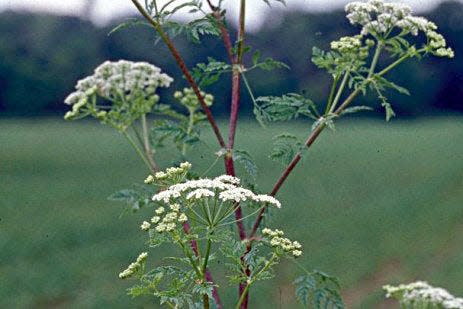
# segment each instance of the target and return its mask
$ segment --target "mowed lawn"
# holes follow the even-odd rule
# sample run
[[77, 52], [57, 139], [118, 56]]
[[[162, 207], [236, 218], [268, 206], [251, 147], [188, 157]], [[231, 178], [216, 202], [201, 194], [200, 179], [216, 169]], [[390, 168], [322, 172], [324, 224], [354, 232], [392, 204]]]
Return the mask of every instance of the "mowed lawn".
[[[279, 197], [283, 204], [282, 210], [273, 211], [269, 226], [283, 228], [290, 237], [301, 241], [304, 247], [302, 262], [308, 269], [318, 269], [340, 277], [348, 308], [365, 308], [392, 307], [383, 303], [382, 285], [421, 279], [447, 288], [456, 295], [463, 295], [463, 118], [436, 118], [417, 121], [394, 120], [390, 123], [361, 120], [339, 122], [336, 132], [325, 131], [283, 188]], [[106, 197], [115, 191], [143, 181], [147, 173], [142, 163], [120, 135], [93, 122], [67, 123], [60, 119], [10, 120], [1, 119], [0, 124], [0, 308], [44, 307], [81, 308], [158, 308], [147, 299], [131, 300], [124, 292], [131, 282], [119, 280], [116, 275], [142, 250], [145, 238], [139, 229], [140, 222], [151, 214], [151, 209], [145, 209], [135, 214], [124, 212], [124, 205], [108, 201]], [[260, 169], [257, 180], [260, 191], [268, 191], [283, 167], [268, 160], [274, 134], [290, 132], [303, 138], [311, 124], [300, 123], [291, 127], [279, 126], [263, 129], [252, 123], [242, 121], [237, 149], [247, 149], [254, 157]], [[253, 308], [296, 308], [291, 282], [299, 272], [291, 262], [283, 262], [274, 279], [251, 290]], [[214, 160], [214, 152], [218, 150], [209, 130], [204, 128], [206, 144], [194, 150], [192, 162], [198, 172], [204, 171]], [[178, 159], [170, 147], [158, 152], [164, 167]], [[150, 260], [154, 265], [161, 263], [162, 252], [150, 251]], [[235, 286], [225, 289], [224, 299], [232, 299], [236, 291]], [[221, 173], [220, 161], [210, 175]]]

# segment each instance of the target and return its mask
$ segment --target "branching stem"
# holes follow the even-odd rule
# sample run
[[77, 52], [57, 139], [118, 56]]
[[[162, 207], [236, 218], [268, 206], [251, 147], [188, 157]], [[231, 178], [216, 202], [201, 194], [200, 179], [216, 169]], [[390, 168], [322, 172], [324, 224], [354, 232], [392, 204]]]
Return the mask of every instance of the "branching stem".
[[253, 278], [248, 279], [248, 280], [245, 286], [238, 302], [235, 308], [238, 309], [242, 308], [243, 304], [244, 304], [248, 294], [250, 286], [254, 283], [256, 279], [272, 265], [274, 260], [278, 257], [277, 256], [274, 252], [273, 254], [269, 261], [267, 261], [263, 268], [252, 277]]
[[175, 47], [172, 41], [157, 21], [153, 19], [150, 15], [137, 0], [131, 0], [137, 9], [141, 14], [150, 24], [154, 28], [166, 45], [180, 68], [187, 81], [190, 85], [195, 93], [201, 105], [221, 147], [225, 148], [225, 143], [217, 124], [213, 116], [202, 95], [198, 86], [194, 80], [183, 59]]
[[332, 113], [338, 102], [339, 101], [344, 90], [347, 82], [350, 75], [350, 71], [348, 69], [344, 74], [344, 76], [342, 80], [339, 88], [334, 99], [331, 104], [328, 114]]
[[130, 135], [124, 130], [123, 132], [122, 130], [122, 134], [127, 140], [132, 147], [143, 161], [148, 168], [151, 172], [153, 171], [152, 168], [151, 164], [149, 163], [142, 150], [138, 147], [136, 143]]
[[[379, 58], [381, 46], [378, 44], [369, 72], [373, 72], [371, 76], [365, 79], [363, 86], [365, 87], [373, 81], [375, 77], [381, 77], [400, 64], [407, 59], [413, 57], [417, 53], [421, 53], [426, 51], [425, 47], [416, 51], [408, 53], [386, 67], [386, 68], [375, 74], [374, 73]], [[270, 193], [271, 196], [275, 196], [278, 192], [301, 158], [301, 153], [297, 153], [283, 172], [277, 181]], [[358, 87], [346, 98], [334, 112], [335, 115], [340, 115], [345, 108], [362, 92], [361, 87]], [[306, 147], [310, 148], [315, 141], [326, 126], [324, 123], [322, 123], [314, 129], [310, 134], [305, 143]], [[255, 236], [265, 213], [265, 207], [262, 207], [255, 221], [250, 237], [251, 238]], [[251, 243], [249, 243], [248, 250], [250, 250]]]

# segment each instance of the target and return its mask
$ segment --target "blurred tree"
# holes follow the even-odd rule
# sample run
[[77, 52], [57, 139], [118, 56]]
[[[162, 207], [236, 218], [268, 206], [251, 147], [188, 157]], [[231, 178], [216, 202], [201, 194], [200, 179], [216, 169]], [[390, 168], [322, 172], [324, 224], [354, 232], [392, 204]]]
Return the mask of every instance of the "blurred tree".
[[[66, 108], [62, 103], [67, 93], [71, 91], [76, 80], [91, 73], [94, 67], [106, 59], [114, 60], [123, 59], [154, 62], [175, 78], [175, 87], [182, 87], [186, 85], [164, 46], [160, 44], [155, 46], [156, 35], [148, 28], [143, 26], [128, 28], [107, 36], [112, 27], [99, 28], [88, 21], [76, 18], [2, 12], [0, 16], [0, 112], [4, 115], [30, 115], [49, 112], [61, 112]], [[327, 90], [327, 76], [310, 63], [312, 45], [327, 49], [331, 41], [340, 35], [351, 34], [345, 30], [350, 28], [343, 12], [313, 13], [297, 11], [268, 17], [260, 31], [249, 35], [248, 41], [253, 49], [270, 50], [268, 55], [287, 63], [292, 69], [274, 71], [271, 78], [259, 78], [263, 72], [255, 71], [249, 75], [253, 88], [257, 95], [269, 95], [295, 91], [305, 91], [317, 102]], [[414, 116], [438, 112], [463, 111], [461, 100], [463, 90], [463, 3], [452, 1], [442, 4], [429, 14], [441, 27], [440, 31], [447, 37], [456, 54], [453, 60], [427, 61], [416, 71], [414, 62], [403, 66], [392, 78], [410, 89], [413, 98], [397, 95], [391, 97], [398, 113], [403, 115]], [[207, 52], [216, 52], [215, 58], [221, 61], [222, 42], [208, 37], [200, 44], [188, 43], [180, 37], [176, 42], [188, 65], [192, 68], [196, 63], [206, 61]], [[219, 114], [227, 109], [230, 94], [224, 91], [229, 81], [229, 76], [224, 75], [223, 80], [207, 90], [214, 93], [217, 99], [214, 112]], [[85, 9], [89, 16], [96, 1], [88, 1]], [[243, 112], [250, 113], [252, 106], [243, 102]], [[403, 72], [407, 72], [407, 79], [402, 79]], [[164, 95], [163, 100], [170, 100]]]

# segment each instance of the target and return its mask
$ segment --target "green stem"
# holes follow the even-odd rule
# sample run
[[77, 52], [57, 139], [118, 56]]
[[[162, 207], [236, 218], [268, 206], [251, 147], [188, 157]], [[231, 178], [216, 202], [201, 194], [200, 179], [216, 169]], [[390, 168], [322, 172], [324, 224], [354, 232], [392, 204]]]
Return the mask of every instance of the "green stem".
[[[189, 121], [187, 129], [187, 136], [190, 136], [192, 132], [194, 125], [194, 110], [190, 108], [188, 108], [189, 114]], [[184, 157], [186, 156], [187, 146], [185, 143], [182, 146], [182, 154]]]
[[204, 202], [201, 202], [201, 207], [203, 214], [206, 219], [207, 223], [208, 226], [212, 225], [212, 223], [210, 217], [209, 218], [207, 207]]
[[331, 88], [329, 97], [327, 103], [325, 111], [325, 115], [328, 114], [329, 111], [333, 100], [337, 84], [339, 80], [340, 75], [336, 75], [333, 81], [333, 83]]
[[257, 210], [250, 214], [239, 219], [240, 220], [236, 220], [228, 222], [227, 222], [217, 225], [217, 227], [220, 227], [236, 223], [237, 222], [242, 221], [248, 218], [253, 216], [257, 213], [261, 211], [261, 209], [257, 209]]
[[149, 169], [151, 172], [152, 170], [152, 168], [150, 164], [147, 160], [143, 153], [140, 149], [136, 144], [132, 137], [125, 131], [122, 131], [123, 136], [127, 139], [130, 144], [135, 150], [140, 157]]
[[198, 279], [202, 280], [203, 278], [203, 276], [201, 272], [198, 268], [192, 257], [192, 256], [188, 251], [183, 243], [179, 241], [178, 243], [182, 249], [185, 255], [188, 259], [193, 269], [198, 277]]
[[277, 256], [274, 252], [273, 254], [269, 261], [267, 261], [267, 262], [261, 270], [253, 276], [253, 279], [248, 280], [248, 281], [235, 308], [238, 309], [240, 308], [242, 304], [245, 299], [250, 287], [255, 281], [256, 278], [270, 267], [275, 259], [277, 258]]
[[[413, 56], [413, 54], [412, 53], [408, 53], [406, 54], [394, 62], [384, 69], [378, 73], [376, 74], [379, 76], [383, 76], [395, 67], [407, 59]], [[417, 50], [416, 53], [421, 53], [426, 51], [425, 47], [421, 49]]]
[[138, 142], [139, 142], [140, 145], [143, 145], [143, 140], [140, 133], [134, 124], [132, 124], [131, 127], [134, 132]]
[[153, 157], [153, 150], [150, 144], [149, 139], [149, 131], [145, 113], [141, 117], [142, 129], [143, 139], [143, 143], [145, 150], [146, 156], [149, 163], [152, 171], [153, 173], [157, 171], [158, 169], [157, 165], [154, 160]]
[[332, 113], [334, 109], [339, 101], [344, 90], [347, 82], [350, 75], [350, 71], [348, 69], [345, 73], [340, 86], [334, 99], [332, 103], [331, 104], [328, 114]]
[[[204, 260], [202, 268], [202, 273], [205, 275], [209, 259], [211, 248], [212, 242], [208, 236], [206, 250], [204, 257]], [[212, 233], [211, 231], [209, 235], [212, 235], [213, 231]]]
[[373, 58], [369, 71], [368, 76], [367, 78], [371, 78], [373, 76], [375, 68], [376, 68], [379, 58], [382, 48], [382, 41], [378, 41]]
[[[412, 52], [407, 54], [403, 56], [397, 60], [386, 67], [386, 68], [379, 72], [375, 74], [374, 75], [378, 77], [381, 77], [388, 73], [391, 70], [400, 64], [407, 59], [413, 56]], [[361, 93], [361, 87], [359, 87], [353, 92], [345, 100], [334, 113], [339, 114]], [[363, 86], [367, 86], [369, 83], [373, 82], [374, 76], [368, 77], [365, 81]], [[421, 53], [427, 50], [423, 48], [418, 50], [417, 49], [416, 53]]]
[[245, 72], [241, 72], [241, 75], [244, 83], [252, 100], [254, 105], [258, 104], [256, 102], [256, 101], [255, 97], [248, 81], [244, 73]]
[[220, 214], [222, 210], [224, 204], [223, 200], [220, 204], [218, 209], [214, 217], [214, 223], [220, 222], [220, 220], [218, 220]]
[[244, 301], [246, 297], [246, 295], [247, 295], [251, 284], [249, 282], [245, 287], [243, 291], [235, 308], [238, 309], [240, 309], [242, 304]]
[[218, 156], [217, 156], [213, 163], [206, 169], [207, 170], [203, 172], [200, 177], [203, 177], [209, 173], [219, 160], [222, 157]]

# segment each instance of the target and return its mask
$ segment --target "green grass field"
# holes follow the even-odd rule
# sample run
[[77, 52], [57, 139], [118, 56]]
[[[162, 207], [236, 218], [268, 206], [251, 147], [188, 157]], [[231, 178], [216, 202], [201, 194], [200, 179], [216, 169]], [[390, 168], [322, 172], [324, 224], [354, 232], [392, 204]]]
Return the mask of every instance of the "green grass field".
[[[378, 121], [339, 122], [336, 132], [324, 132], [281, 191], [282, 210], [274, 212], [271, 225], [285, 229], [290, 237], [301, 241], [305, 249], [302, 263], [309, 269], [319, 269], [339, 277], [344, 287], [343, 293], [349, 308], [377, 308], [383, 305], [381, 288], [383, 284], [421, 279], [447, 288], [456, 295], [463, 295], [463, 118], [438, 118], [424, 121], [394, 121], [388, 124]], [[146, 299], [132, 300], [124, 293], [130, 282], [118, 280], [117, 275], [142, 248], [145, 238], [138, 228], [140, 221], [151, 212], [147, 208], [134, 215], [124, 212], [124, 205], [108, 201], [106, 197], [115, 191], [142, 181], [146, 175], [145, 168], [122, 137], [108, 129], [91, 122], [67, 123], [59, 119], [15, 120], [2, 120], [0, 125], [0, 308], [44, 307], [81, 308], [111, 308], [158, 307]], [[263, 129], [249, 123], [243, 123], [237, 137], [244, 139], [237, 147], [251, 152], [259, 166], [258, 185], [264, 191], [269, 189], [282, 168], [267, 158], [271, 145], [271, 137], [285, 129], [281, 127]], [[252, 308], [296, 308], [291, 283], [298, 271], [291, 263], [284, 263], [274, 279], [253, 289]], [[213, 160], [213, 152], [218, 149], [207, 133], [208, 146], [195, 150], [193, 165], [202, 172]], [[310, 125], [297, 124], [288, 130], [302, 137]], [[170, 163], [172, 151], [166, 148], [160, 156], [165, 167]], [[231, 299], [237, 290], [234, 286], [225, 290], [227, 299]], [[222, 167], [218, 163], [213, 173], [220, 173]], [[151, 259], [155, 265], [157, 253], [151, 252]], [[200, 157], [201, 150], [210, 155]]]

